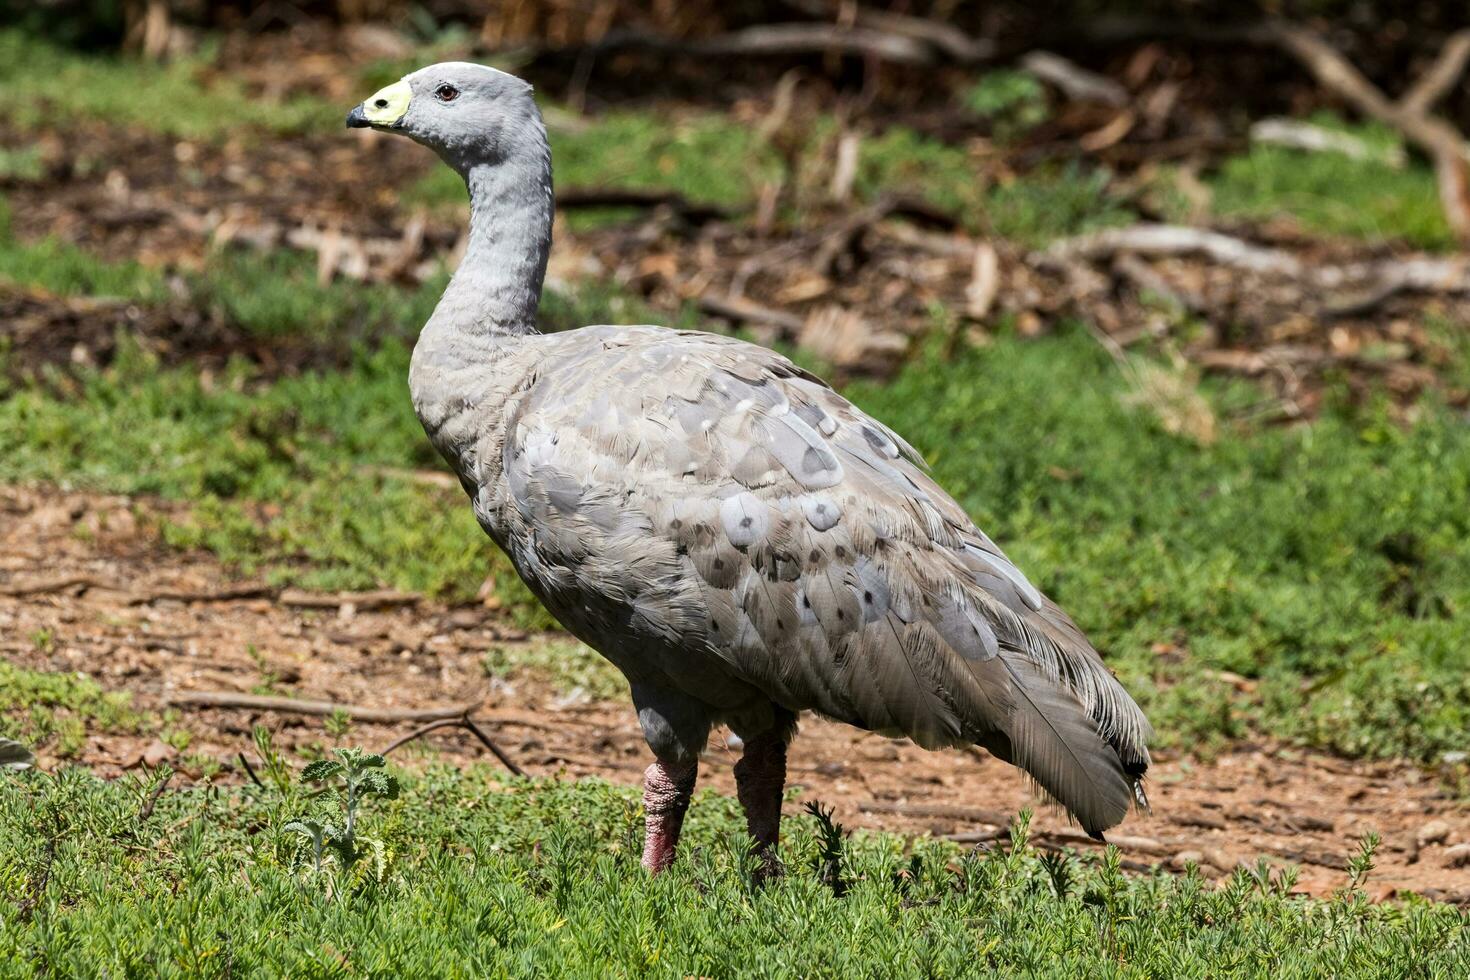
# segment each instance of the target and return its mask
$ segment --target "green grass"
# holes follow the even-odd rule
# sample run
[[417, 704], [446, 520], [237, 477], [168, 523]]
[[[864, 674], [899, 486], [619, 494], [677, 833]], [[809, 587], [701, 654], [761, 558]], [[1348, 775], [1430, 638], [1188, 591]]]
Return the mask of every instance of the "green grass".
[[[117, 363], [103, 373], [81, 373], [75, 401], [58, 401], [47, 383], [24, 387], [0, 402], [0, 446], [25, 446], [23, 456], [0, 466], [0, 479], [37, 478], [87, 487], [116, 486], [125, 491], [190, 500], [193, 512], [163, 527], [165, 538], [179, 547], [209, 547], [240, 572], [316, 588], [349, 588], [388, 584], [459, 600], [472, 598], [486, 572], [495, 572], [501, 598], [519, 620], [536, 627], [552, 624], [477, 528], [459, 492], [425, 486], [393, 471], [440, 467], [407, 401], [407, 347], [399, 341], [415, 335], [443, 288], [442, 278], [412, 290], [347, 282], [318, 285], [309, 259], [292, 253], [225, 252], [212, 257], [203, 273], [185, 276], [194, 304], [211, 307], [250, 336], [342, 351], [353, 363], [345, 373], [310, 373], [261, 387], [244, 364], [207, 383], [190, 370], [163, 371], [124, 339]], [[55, 241], [20, 246], [0, 226], [0, 278], [64, 295], [105, 294], [147, 303], [160, 300], [166, 288], [160, 271], [130, 264], [111, 264]], [[544, 330], [596, 322], [649, 322], [651, 311], [606, 287], [593, 285], [574, 295], [548, 294], [541, 316]]]
[[[621, 111], [581, 120], [573, 127], [550, 126], [556, 182], [563, 187], [606, 187], [679, 192], [691, 200], [738, 209], [752, 209], [763, 185], [779, 181], [783, 168], [775, 149], [759, 140], [754, 128], [718, 113], [692, 112], [670, 119], [650, 111]], [[1042, 245], [1055, 238], [1103, 226], [1129, 223], [1137, 218], [1106, 195], [1108, 175], [1074, 166], [1050, 168], [999, 184], [987, 184], [970, 152], [898, 126], [863, 140], [854, 186], [858, 200], [871, 201], [888, 192], [918, 196], [952, 215], [969, 230], [999, 234], [1027, 245]], [[794, 209], [786, 216], [799, 222], [813, 206], [825, 206], [836, 124], [826, 118], [814, 123], [796, 154]], [[462, 180], [447, 168], [437, 167], [403, 192], [404, 203], [440, 208], [461, 207], [467, 198]], [[573, 216], [579, 228], [600, 220], [601, 216], [580, 211]], [[611, 209], [614, 218], [626, 211]]]
[[[18, 739], [32, 745], [47, 744], [57, 756], [68, 758], [80, 754], [84, 747], [87, 731], [135, 732], [143, 725], [145, 717], [133, 708], [128, 693], [106, 692], [93, 680], [84, 674], [33, 671], [0, 659], [0, 737]], [[42, 633], [31, 639], [40, 649], [52, 642], [48, 634]]]
[[44, 175], [44, 165], [39, 149], [33, 146], [13, 149], [0, 147], [0, 182], [28, 183], [40, 181]]
[[84, 375], [79, 400], [58, 403], [35, 387], [18, 392], [0, 405], [0, 443], [21, 451], [5, 465], [4, 479], [40, 478], [89, 488], [110, 485], [131, 493], [158, 494], [192, 501], [192, 514], [165, 528], [165, 537], [176, 545], [209, 547], [241, 571], [312, 587], [345, 588], [384, 583], [459, 598], [471, 597], [488, 570], [498, 569], [514, 609], [529, 610], [529, 597], [510, 584], [515, 580], [481, 535], [460, 495], [375, 471], [375, 467], [415, 469], [438, 465], [407, 402], [407, 348], [391, 344], [346, 372], [290, 377], [257, 391], [247, 386], [244, 368], [205, 387], [192, 371], [159, 371], [151, 360], [127, 349], [106, 373]]
[[266, 340], [281, 339], [323, 348], [414, 336], [432, 311], [449, 277], [445, 272], [410, 290], [340, 279], [324, 284], [318, 283], [315, 256], [304, 252], [225, 251], [211, 256], [203, 272], [186, 276], [192, 304], [208, 307], [249, 334]]
[[[851, 394], [930, 455], [936, 476], [1093, 638], [1144, 703], [1168, 742], [1198, 748], [1222, 737], [1268, 732], [1355, 755], [1395, 755], [1428, 760], [1462, 745], [1470, 717], [1470, 430], [1454, 412], [1428, 407], [1418, 425], [1401, 429], [1374, 410], [1333, 412], [1310, 428], [1225, 434], [1211, 447], [1170, 436], [1145, 411], [1128, 408], [1117, 371], [1081, 332], [1041, 344], [1003, 343], [950, 364], [920, 365], [886, 387], [864, 386]], [[1255, 694], [1243, 695], [1217, 676], [1222, 670], [1259, 682]]]
[[84, 119], [97, 119], [181, 138], [216, 139], [250, 130], [279, 133], [323, 131], [341, 115], [335, 108], [313, 99], [298, 97], [282, 102], [269, 99], [218, 73], [210, 73], [208, 55], [161, 64], [115, 56], [84, 55], [52, 44], [24, 31], [0, 29], [0, 90], [6, 92], [0, 115], [10, 126], [23, 129]]
[[[229, 249], [210, 253], [202, 270], [179, 273], [189, 305], [210, 312], [249, 335], [268, 341], [283, 341], [325, 350], [345, 350], [357, 343], [412, 336], [429, 315], [447, 280], [447, 273], [430, 279], [413, 291], [340, 279], [325, 285], [318, 283], [315, 260], [309, 253], [285, 251], [260, 252]], [[66, 297], [100, 296], [149, 305], [164, 304], [171, 296], [168, 271], [127, 261], [105, 261], [73, 245], [51, 239], [22, 243], [10, 233], [8, 203], [0, 196], [0, 282]]]
[[[936, 476], [1042, 587], [1072, 613], [1147, 707], [1166, 745], [1206, 748], [1230, 738], [1268, 733], [1355, 755], [1432, 759], [1462, 746], [1470, 715], [1470, 429], [1453, 412], [1426, 406], [1421, 422], [1402, 429], [1372, 409], [1334, 411], [1310, 428], [1225, 433], [1210, 447], [1168, 435], [1145, 410], [1128, 407], [1128, 387], [1104, 354], [1080, 331], [1033, 343], [1007, 339], [947, 363], [933, 356], [912, 366], [888, 386], [860, 385], [852, 396], [931, 455]], [[338, 373], [312, 373], [257, 387], [242, 373], [204, 387], [190, 371], [164, 371], [132, 354], [104, 372], [84, 373], [75, 398], [27, 387], [0, 404], [0, 480], [32, 480], [189, 500], [193, 513], [165, 530], [175, 544], [208, 547], [244, 571], [316, 587], [362, 587], [382, 583], [467, 599], [492, 570], [505, 602], [524, 622], [548, 622], [477, 527], [460, 495], [381, 472], [436, 465], [404, 392], [407, 351], [391, 344]], [[1222, 671], [1255, 683], [1243, 693]]]
[[481, 662], [487, 676], [513, 681], [528, 677], [548, 683], [568, 694], [579, 691], [589, 697], [599, 699], [626, 699], [629, 686], [621, 673], [599, 654], [577, 641], [564, 635], [554, 634], [519, 643], [500, 644], [489, 648]]
[[[673, 117], [646, 111], [618, 111], [566, 125], [559, 124], [555, 112], [547, 116], [556, 176], [558, 186], [667, 190], [683, 194], [691, 200], [735, 208], [750, 206], [763, 184], [778, 179], [781, 165], [773, 150], [761, 143], [753, 127], [737, 123], [718, 113], [690, 112]], [[443, 208], [462, 205], [467, 197], [462, 179], [447, 168], [435, 167], [417, 183], [405, 189], [404, 203]], [[605, 216], [581, 211], [573, 216], [578, 227], [590, 226]], [[622, 208], [608, 211], [613, 218], [624, 214]]]
[[990, 853], [965, 854], [941, 842], [859, 834], [841, 842], [838, 856], [843, 897], [822, 881], [822, 840], [813, 818], [788, 818], [782, 853], [788, 874], [767, 886], [753, 884], [735, 801], [702, 793], [691, 810], [679, 863], [654, 880], [638, 866], [641, 825], [633, 791], [594, 781], [505, 782], [477, 768], [406, 779], [397, 800], [365, 802], [356, 831], [368, 856], [346, 872], [329, 860], [318, 874], [300, 837], [283, 831], [287, 821], [338, 810], [341, 804], [308, 798], [299, 788], [167, 791], [147, 818], [138, 817], [152, 783], [125, 779], [107, 784], [81, 771], [0, 777], [0, 959], [5, 975], [252, 976], [813, 976], [1302, 977], [1463, 976], [1470, 967], [1470, 925], [1462, 912], [1417, 900], [1377, 907], [1355, 890], [1318, 902], [1285, 894], [1291, 879], [1243, 870], [1218, 889], [1194, 874], [1129, 877], [1109, 858], [1043, 858], [1021, 835]]
[[[0, 32], [0, 86], [7, 94], [0, 116], [22, 131], [46, 123], [96, 119], [146, 129], [170, 137], [217, 139], [242, 132], [286, 134], [335, 131], [341, 109], [304, 96], [273, 103], [212, 68], [208, 44], [199, 56], [163, 64], [81, 53], [11, 28]], [[738, 209], [750, 208], [764, 185], [781, 179], [781, 155], [748, 123], [705, 109], [668, 113], [620, 108], [594, 117], [570, 119], [549, 105], [558, 182], [562, 185], [673, 190], [695, 199]], [[1260, 145], [1225, 161], [1209, 179], [1218, 216], [1260, 219], [1289, 214], [1311, 232], [1371, 239], [1400, 238], [1424, 248], [1445, 249], [1456, 244], [1442, 217], [1432, 172], [1420, 162], [1398, 170], [1385, 163]], [[955, 215], [968, 228], [1037, 247], [1061, 236], [1136, 220], [1136, 214], [1106, 194], [1107, 173], [1075, 166], [1048, 168], [997, 184], [987, 183], [970, 151], [896, 126], [862, 140], [856, 187], [861, 200], [889, 192], [915, 193]], [[960, 94], [961, 102], [1002, 130], [1024, 129], [1044, 116], [1047, 106], [1033, 79], [1023, 73], [994, 72]], [[833, 150], [834, 121], [826, 116], [811, 123], [796, 152], [796, 218], [824, 199]], [[439, 207], [461, 204], [465, 193], [457, 176], [439, 166], [404, 191], [405, 203]], [[34, 149], [0, 152], [0, 178], [32, 180], [39, 176]], [[1323, 114], [1313, 121], [1348, 132], [1384, 148], [1396, 138], [1377, 126], [1349, 126]], [[370, 65], [363, 70], [364, 93], [405, 66]], [[583, 226], [609, 216], [583, 213], [574, 217]]]
[[163, 273], [132, 262], [105, 262], [77, 247], [51, 239], [30, 243], [16, 241], [11, 231], [11, 208], [6, 198], [0, 195], [0, 282], [38, 289], [62, 296], [107, 296], [132, 300], [142, 303], [157, 303], [167, 295]]
[[[1398, 427], [1373, 410], [1335, 409], [1310, 429], [1225, 433], [1209, 447], [1171, 436], [1126, 402], [1127, 382], [1080, 332], [1028, 343], [1007, 339], [948, 363], [930, 355], [889, 385], [854, 388], [855, 398], [931, 453], [938, 478], [1084, 626], [1151, 711], [1165, 743], [1205, 748], [1236, 736], [1274, 734], [1351, 754], [1432, 760], [1463, 745], [1470, 718], [1470, 437], [1461, 419], [1430, 404], [1413, 427]], [[30, 384], [0, 402], [0, 480], [27, 479], [190, 501], [192, 510], [163, 529], [171, 543], [209, 548], [242, 572], [324, 589], [392, 585], [465, 600], [492, 571], [504, 602], [525, 623], [549, 622], [475, 525], [460, 495], [406, 480], [398, 471], [439, 466], [407, 404], [405, 340], [427, 316], [443, 280], [412, 290], [348, 283], [319, 286], [305, 256], [222, 251], [185, 279], [191, 298], [258, 339], [314, 347], [337, 345], [347, 368], [265, 382], [241, 365], [208, 382], [129, 352], [104, 372], [79, 372], [75, 386]], [[645, 112], [616, 112], [555, 133], [560, 181], [667, 187], [728, 204], [747, 203], [776, 161], [748, 127], [708, 112], [662, 121]], [[861, 197], [912, 189], [1011, 238], [1034, 243], [1128, 217], [1105, 196], [1105, 175], [1072, 168], [982, 187], [968, 151], [897, 129], [865, 139], [857, 186]], [[1216, 179], [1217, 204], [1229, 214], [1294, 202], [1292, 187], [1317, 186], [1302, 216], [1350, 212], [1360, 227], [1374, 213], [1407, 238], [1433, 244], [1438, 211], [1422, 170], [1396, 171], [1327, 154], [1296, 155], [1263, 149], [1226, 164]], [[115, 295], [146, 305], [169, 297], [164, 272], [128, 263], [104, 263], [64, 243], [16, 243], [0, 213], [0, 279], [70, 295]], [[218, 114], [220, 89], [195, 85], [191, 67], [88, 61], [43, 45], [21, 52], [17, 34], [0, 33], [0, 51], [15, 65], [37, 57], [62, 75], [100, 64], [78, 89], [179, 85]], [[658, 319], [606, 286], [546, 299], [546, 327]], [[1470, 351], [1455, 324], [1430, 323], [1454, 358], [1445, 375], [1470, 378]], [[453, 174], [436, 167], [441, 196], [464, 194]], [[1240, 394], [1219, 389], [1210, 394], [1227, 410]], [[819, 124], [808, 137], [814, 148], [832, 135]]]
[[[1325, 235], [1341, 235], [1370, 240], [1402, 239], [1418, 247], [1443, 250], [1455, 247], [1455, 240], [1444, 219], [1432, 170], [1418, 161], [1398, 169], [1380, 161], [1358, 160], [1333, 152], [1308, 153], [1267, 145], [1255, 145], [1245, 154], [1227, 159], [1208, 182], [1214, 193], [1213, 208], [1218, 215], [1262, 219], [1284, 214], [1294, 217], [1306, 230]], [[1377, 126], [1348, 127], [1331, 117], [1316, 117], [1313, 122], [1346, 131], [1379, 147], [1393, 143], [1394, 137]]]

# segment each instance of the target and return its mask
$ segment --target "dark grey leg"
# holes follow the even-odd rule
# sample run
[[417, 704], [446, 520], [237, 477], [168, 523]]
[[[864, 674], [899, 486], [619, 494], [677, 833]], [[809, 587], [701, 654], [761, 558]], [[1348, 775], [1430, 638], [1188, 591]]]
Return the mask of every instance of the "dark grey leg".
[[738, 798], [746, 814], [748, 830], [753, 841], [753, 851], [763, 858], [766, 874], [776, 871], [775, 849], [779, 839], [782, 799], [786, 776], [787, 732], [782, 726], [745, 741], [743, 756], [734, 767]]

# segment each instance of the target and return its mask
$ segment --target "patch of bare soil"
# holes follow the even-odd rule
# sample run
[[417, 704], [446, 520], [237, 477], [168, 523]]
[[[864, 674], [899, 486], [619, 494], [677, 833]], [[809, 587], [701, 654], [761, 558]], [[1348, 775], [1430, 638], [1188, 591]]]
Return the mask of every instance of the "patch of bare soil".
[[[474, 717], [533, 776], [598, 777], [635, 785], [650, 758], [628, 704], [590, 701], [535, 680], [493, 681], [480, 665], [488, 647], [553, 642], [512, 628], [487, 609], [402, 601], [404, 597], [301, 597], [234, 582], [208, 557], [165, 550], [149, 529], [156, 506], [148, 501], [0, 487], [0, 656], [36, 671], [84, 671], [110, 690], [130, 691], [138, 707], [163, 709], [181, 692], [261, 693], [404, 711], [483, 702]], [[1217, 876], [1258, 857], [1302, 866], [1302, 888], [1318, 895], [1345, 884], [1345, 860], [1360, 836], [1371, 829], [1385, 837], [1373, 883], [1380, 898], [1411, 891], [1470, 905], [1463, 859], [1470, 843], [1470, 808], [1412, 765], [1348, 761], [1278, 746], [1242, 745], [1208, 762], [1171, 754], [1158, 760], [1151, 783], [1153, 815], [1133, 817], [1113, 836], [1131, 866], [1180, 868], [1189, 860]], [[1019, 772], [977, 751], [928, 753], [913, 745], [808, 717], [792, 753], [791, 778], [803, 797], [829, 803], [848, 826], [983, 839], [994, 837], [1017, 808], [1034, 803]], [[247, 779], [237, 760], [255, 755], [249, 733], [257, 722], [273, 727], [283, 747], [333, 743], [320, 717], [248, 709], [183, 707], [176, 723], [193, 737], [183, 757], [148, 731], [137, 734], [91, 732], [78, 759], [58, 760], [47, 743], [40, 748], [42, 766], [76, 761], [109, 776], [166, 759], [196, 778], [203, 758], [218, 759], [228, 780]], [[413, 766], [432, 755], [452, 761], [493, 760], [467, 732], [446, 728], [394, 753], [397, 764]], [[701, 784], [731, 794], [737, 749], [717, 730], [705, 757]], [[1061, 815], [1042, 807], [1036, 824], [1042, 846], [1089, 846]], [[381, 748], [416, 727], [407, 721], [398, 724], [356, 723], [346, 741]]]

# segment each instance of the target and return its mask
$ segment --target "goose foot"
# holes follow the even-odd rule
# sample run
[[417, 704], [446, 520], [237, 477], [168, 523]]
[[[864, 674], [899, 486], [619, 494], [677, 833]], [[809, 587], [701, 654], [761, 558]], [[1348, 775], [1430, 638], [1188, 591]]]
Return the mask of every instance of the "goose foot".
[[697, 762], [682, 764], [657, 761], [645, 771], [643, 798], [646, 822], [646, 830], [642, 864], [651, 873], [657, 874], [669, 867], [674, 859], [679, 838], [697, 777]]

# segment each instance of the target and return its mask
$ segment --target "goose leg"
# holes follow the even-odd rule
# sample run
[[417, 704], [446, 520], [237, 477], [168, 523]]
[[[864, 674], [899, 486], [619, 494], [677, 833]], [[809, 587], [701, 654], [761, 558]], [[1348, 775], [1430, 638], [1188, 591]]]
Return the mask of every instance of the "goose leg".
[[734, 766], [737, 795], [746, 815], [748, 830], [753, 842], [753, 852], [761, 856], [766, 875], [777, 872], [775, 849], [779, 839], [782, 800], [786, 776], [787, 732], [778, 727], [747, 740], [742, 757]]
[[643, 866], [655, 875], [672, 864], [685, 815], [688, 808], [697, 777], [697, 760], [685, 764], [664, 762], [660, 759], [645, 771], [643, 796], [646, 824], [645, 844], [642, 860]]

